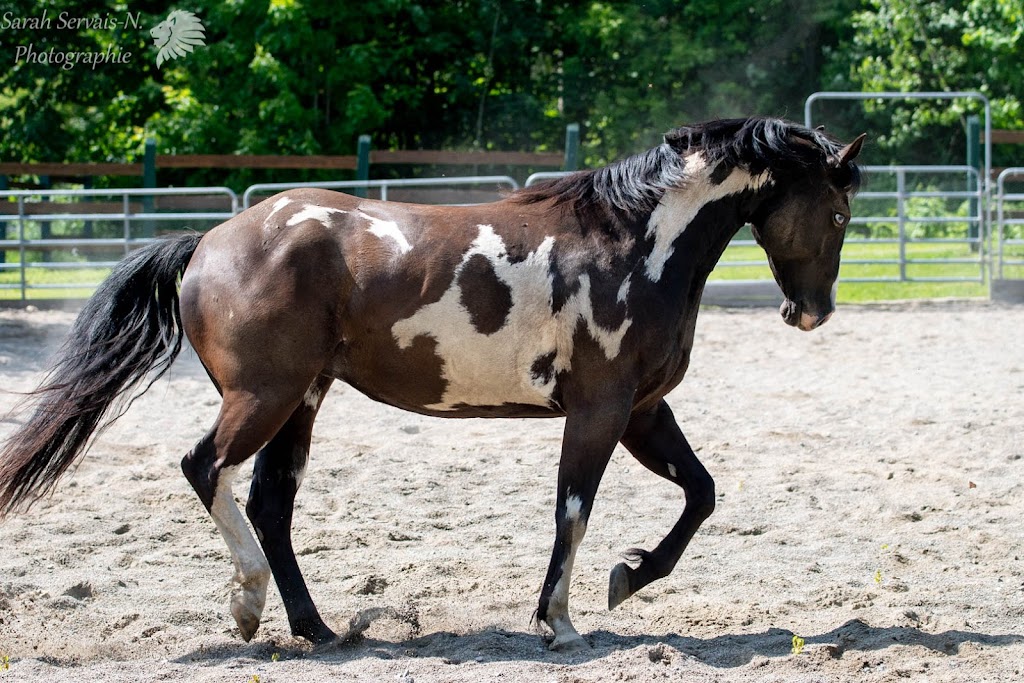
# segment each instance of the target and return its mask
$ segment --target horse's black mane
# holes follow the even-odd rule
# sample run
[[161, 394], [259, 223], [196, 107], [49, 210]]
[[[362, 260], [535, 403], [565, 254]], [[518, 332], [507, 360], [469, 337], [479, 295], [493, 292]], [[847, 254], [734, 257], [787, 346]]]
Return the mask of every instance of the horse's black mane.
[[[718, 120], [676, 128], [665, 135], [663, 144], [637, 155], [621, 160], [602, 168], [578, 172], [548, 183], [525, 189], [513, 195], [513, 200], [528, 204], [555, 198], [556, 203], [570, 206], [583, 226], [607, 223], [599, 219], [609, 213], [621, 223], [635, 222], [650, 214], [668, 189], [682, 185], [686, 180], [684, 153], [699, 149], [712, 167], [725, 170], [740, 167], [755, 175], [767, 170], [777, 174], [805, 170], [816, 166], [824, 168], [843, 145], [819, 129], [812, 130], [786, 120], [770, 118], [747, 118]], [[838, 179], [841, 185], [853, 192], [860, 184], [860, 175], [855, 165], [849, 164], [849, 178]]]

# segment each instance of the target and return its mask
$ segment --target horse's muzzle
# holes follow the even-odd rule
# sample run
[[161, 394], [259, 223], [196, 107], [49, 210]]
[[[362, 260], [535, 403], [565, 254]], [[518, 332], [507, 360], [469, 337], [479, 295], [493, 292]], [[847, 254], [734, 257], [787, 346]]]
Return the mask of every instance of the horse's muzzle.
[[787, 298], [780, 308], [780, 313], [786, 323], [803, 331], [809, 331], [819, 327], [829, 320], [834, 311], [834, 308], [824, 313], [818, 314], [813, 313], [804, 309], [802, 305]]

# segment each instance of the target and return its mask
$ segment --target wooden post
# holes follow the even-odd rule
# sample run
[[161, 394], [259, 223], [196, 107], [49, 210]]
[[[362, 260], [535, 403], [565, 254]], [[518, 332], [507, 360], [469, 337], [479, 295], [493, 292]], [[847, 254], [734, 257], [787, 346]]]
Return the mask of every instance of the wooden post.
[[[369, 180], [369, 173], [371, 142], [371, 136], [363, 134], [359, 136], [357, 146], [357, 157], [356, 180]], [[354, 195], [360, 197], [366, 198], [368, 188], [365, 187], [355, 188]]]

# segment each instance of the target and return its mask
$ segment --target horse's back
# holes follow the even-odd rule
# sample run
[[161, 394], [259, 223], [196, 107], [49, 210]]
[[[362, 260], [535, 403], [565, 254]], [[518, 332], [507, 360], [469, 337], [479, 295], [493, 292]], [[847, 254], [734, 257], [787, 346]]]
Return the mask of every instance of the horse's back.
[[377, 202], [320, 190], [297, 190], [276, 195], [212, 230], [201, 242], [183, 279], [181, 302], [186, 333], [219, 383], [221, 374], [244, 374], [243, 368], [256, 362], [334, 375], [376, 399], [410, 410], [441, 415], [545, 415], [557, 413], [555, 375], [560, 362], [557, 351], [576, 326], [551, 311], [551, 253], [555, 226], [536, 226], [535, 215], [513, 215], [496, 205], [480, 208], [423, 206]]

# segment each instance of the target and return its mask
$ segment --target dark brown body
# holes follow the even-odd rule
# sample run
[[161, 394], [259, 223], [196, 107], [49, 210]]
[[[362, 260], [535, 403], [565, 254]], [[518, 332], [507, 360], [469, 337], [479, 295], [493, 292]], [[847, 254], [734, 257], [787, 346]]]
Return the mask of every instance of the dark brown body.
[[[443, 417], [566, 417], [556, 493], [554, 546], [536, 615], [554, 631], [552, 649], [569, 650], [587, 646], [568, 619], [570, 573], [607, 461], [620, 441], [645, 467], [683, 488], [687, 501], [678, 521], [655, 550], [630, 550], [610, 574], [609, 608], [673, 569], [700, 524], [715, 509], [714, 483], [683, 436], [663, 397], [682, 380], [689, 362], [699, 301], [707, 277], [737, 229], [750, 222], [786, 297], [785, 322], [810, 331], [832, 314], [840, 250], [858, 177], [854, 160], [863, 138], [844, 148], [819, 132], [769, 118], [715, 122], [671, 132], [663, 145], [635, 157], [478, 207], [435, 207], [376, 202], [319, 190], [294, 190], [268, 199], [200, 237], [188, 235], [152, 245], [125, 258], [85, 307], [51, 378], [35, 395], [36, 414], [4, 445], [0, 465], [0, 510], [7, 511], [44, 493], [73, 462], [112, 407], [154, 372], [166, 371], [186, 334], [224, 399], [213, 427], [182, 460], [182, 469], [226, 540], [236, 571], [231, 611], [246, 641], [257, 631], [271, 574], [281, 592], [293, 633], [319, 643], [336, 637], [320, 617], [304, 582], [291, 543], [292, 506], [305, 470], [315, 416], [332, 382], [339, 379], [378, 401], [406, 410]], [[231, 484], [240, 463], [257, 455], [245, 512], [259, 540], [254, 538], [233, 497]]]

